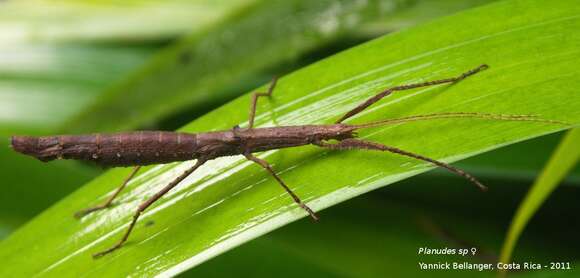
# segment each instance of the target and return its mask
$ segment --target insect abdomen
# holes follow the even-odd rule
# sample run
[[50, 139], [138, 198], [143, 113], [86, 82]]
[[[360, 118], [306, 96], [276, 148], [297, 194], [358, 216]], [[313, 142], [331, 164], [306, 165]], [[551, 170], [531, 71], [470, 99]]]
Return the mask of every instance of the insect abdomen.
[[141, 131], [128, 133], [108, 134], [78, 135], [47, 136], [43, 137], [12, 136], [12, 146], [16, 151], [33, 156], [42, 161], [48, 161], [56, 159], [72, 159], [90, 161], [106, 166], [124, 166], [158, 164], [195, 159], [196, 141], [196, 135], [183, 133], [156, 131]]

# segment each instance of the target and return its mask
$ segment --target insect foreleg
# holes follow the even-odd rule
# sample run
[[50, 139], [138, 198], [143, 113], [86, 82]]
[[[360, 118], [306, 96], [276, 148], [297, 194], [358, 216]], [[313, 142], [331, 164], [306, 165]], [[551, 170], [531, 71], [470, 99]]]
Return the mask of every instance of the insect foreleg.
[[341, 117], [336, 123], [340, 123], [349, 118], [361, 112], [373, 104], [385, 97], [396, 91], [400, 91], [430, 86], [447, 83], [452, 83], [457, 82], [488, 68], [488, 65], [483, 64], [458, 76], [450, 78], [436, 80], [419, 83], [410, 84], [397, 86], [387, 89], [368, 99], [363, 103], [354, 108]]
[[337, 150], [362, 149], [382, 151], [386, 151], [397, 154], [420, 160], [431, 163], [463, 177], [470, 181], [485, 192], [488, 188], [485, 186], [474, 177], [460, 169], [452, 166], [446, 163], [417, 154], [389, 146], [373, 142], [357, 139], [346, 139], [334, 144], [331, 144], [323, 142], [318, 142], [317, 145], [326, 148]]
[[272, 80], [268, 90], [266, 93], [260, 92], [254, 92], [252, 95], [251, 103], [250, 107], [249, 122], [248, 128], [250, 129], [253, 127], [256, 109], [256, 106], [258, 97], [263, 96], [270, 97], [276, 85], [277, 81], [277, 77], [274, 77]]
[[142, 166], [136, 166], [126, 178], [123, 183], [119, 186], [112, 196], [107, 199], [103, 204], [92, 207], [76, 212], [74, 215], [77, 218], [81, 218], [86, 215], [91, 213], [102, 209], [107, 208], [112, 204], [112, 202], [119, 194], [125, 187], [128, 183], [136, 174], [141, 167]]
[[206, 160], [198, 159], [195, 165], [190, 168], [150, 198], [141, 204], [138, 208], [134, 215], [129, 227], [119, 242], [110, 248], [104, 251], [97, 253], [93, 254], [93, 257], [96, 258], [100, 257], [114, 251], [122, 246], [124, 242], [126, 242], [136, 223], [141, 213], [145, 210], [152, 204], [178, 184], [198, 168], [205, 163]]
[[287, 192], [299, 206], [305, 210], [312, 218], [314, 221], [318, 220], [317, 215], [305, 204], [301, 200], [282, 180], [274, 171], [270, 164], [266, 161], [256, 157], [248, 152], [245, 156], [247, 159], [253, 161], [261, 166], [270, 173]]

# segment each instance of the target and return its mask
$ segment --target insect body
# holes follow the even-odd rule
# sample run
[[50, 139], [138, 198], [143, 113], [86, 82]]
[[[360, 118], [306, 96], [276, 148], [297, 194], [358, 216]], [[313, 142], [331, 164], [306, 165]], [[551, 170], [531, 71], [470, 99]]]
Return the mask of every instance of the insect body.
[[352, 130], [356, 127], [343, 124], [333, 125], [312, 125], [265, 128], [241, 129], [195, 134], [158, 131], [146, 131], [101, 135], [102, 134], [76, 136], [72, 135], [37, 137], [17, 136], [12, 137], [12, 146], [18, 151], [35, 157], [42, 161], [48, 161], [56, 159], [69, 159], [93, 161], [104, 166], [134, 166], [165, 163], [190, 160], [202, 158], [207, 160], [222, 156], [235, 155], [312, 144], [325, 140], [353, 138]]
[[304, 209], [314, 220], [318, 219], [314, 212], [289, 188], [266, 161], [256, 157], [252, 153], [275, 149], [301, 146], [310, 144], [329, 149], [338, 150], [360, 149], [390, 152], [431, 163], [464, 177], [482, 189], [486, 188], [471, 175], [448, 164], [421, 155], [385, 145], [356, 138], [355, 131], [359, 129], [414, 121], [455, 118], [471, 118], [513, 121], [528, 121], [563, 124], [562, 122], [539, 119], [528, 115], [503, 115], [468, 112], [443, 113], [413, 116], [356, 125], [341, 123], [393, 92], [440, 84], [456, 82], [487, 68], [484, 64], [456, 77], [394, 87], [384, 90], [348, 112], [335, 123], [327, 125], [308, 125], [261, 128], [253, 128], [256, 104], [258, 97], [271, 95], [276, 83], [274, 78], [267, 93], [254, 93], [252, 97], [248, 129], [236, 127], [230, 130], [195, 134], [157, 131], [146, 131], [112, 134], [46, 136], [42, 137], [12, 136], [12, 147], [17, 151], [37, 158], [43, 161], [58, 159], [73, 159], [91, 161], [107, 166], [137, 166], [108, 200], [103, 204], [80, 211], [74, 214], [78, 217], [109, 207], [128, 182], [137, 172], [142, 165], [156, 164], [197, 159], [195, 165], [186, 171], [138, 207], [128, 229], [118, 243], [102, 252], [93, 255], [99, 257], [120, 248], [127, 239], [142, 212], [207, 161], [223, 156], [242, 155], [261, 166], [272, 175], [300, 207]]

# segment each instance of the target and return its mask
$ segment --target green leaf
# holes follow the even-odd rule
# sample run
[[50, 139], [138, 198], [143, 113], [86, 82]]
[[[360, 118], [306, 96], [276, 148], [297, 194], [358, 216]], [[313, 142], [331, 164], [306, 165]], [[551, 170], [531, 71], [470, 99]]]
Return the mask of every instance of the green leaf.
[[507, 263], [511, 261], [512, 254], [518, 239], [529, 221], [557, 186], [573, 168], [580, 159], [580, 148], [578, 148], [580, 141], [580, 129], [573, 129], [567, 133], [541, 173], [520, 205], [515, 214], [507, 234], [501, 253], [500, 260]]
[[[380, 119], [440, 112], [472, 112], [539, 115], [543, 118], [566, 121], [574, 125], [580, 124], [580, 96], [576, 89], [580, 83], [578, 71], [580, 34], [580, 7], [573, 1], [525, 1], [502, 2], [455, 15], [417, 28], [383, 37], [317, 63], [282, 78], [271, 100], [261, 100], [256, 121], [259, 126], [329, 123], [365, 99], [390, 86], [453, 76], [482, 63], [490, 64], [490, 69], [452, 86], [442, 86], [394, 94], [351, 121], [361, 123]], [[143, 214], [127, 245], [114, 253], [95, 261], [89, 256], [114, 244], [120, 237], [137, 206], [194, 163], [177, 163], [146, 168], [119, 197], [114, 208], [90, 215], [79, 222], [70, 216], [77, 210], [103, 201], [130, 171], [122, 169], [111, 170], [46, 211], [0, 244], [0, 276], [56, 276], [82, 273], [88, 276], [165, 275], [179, 273], [249, 240], [306, 215], [261, 168], [238, 157], [227, 157], [208, 162]], [[271, 162], [284, 181], [315, 210], [320, 210], [355, 196], [431, 169], [430, 165], [394, 155], [361, 151], [330, 152], [312, 146], [266, 152], [260, 156]], [[361, 131], [361, 137], [450, 162], [513, 143], [564, 129], [562, 125], [525, 122], [505, 122], [468, 119], [456, 119], [413, 123]], [[228, 129], [237, 124], [246, 125], [249, 96], [246, 95], [202, 117], [182, 130], [192, 132]]]

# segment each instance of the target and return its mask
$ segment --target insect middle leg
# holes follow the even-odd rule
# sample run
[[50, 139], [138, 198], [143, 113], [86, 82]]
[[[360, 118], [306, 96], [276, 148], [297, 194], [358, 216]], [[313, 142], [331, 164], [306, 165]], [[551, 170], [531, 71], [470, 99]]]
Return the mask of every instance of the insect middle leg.
[[258, 97], [263, 96], [270, 97], [276, 85], [277, 81], [277, 77], [274, 77], [271, 82], [268, 90], [266, 93], [260, 92], [254, 92], [252, 96], [250, 107], [249, 118], [249, 122], [248, 129], [250, 129], [253, 127], [256, 109], [256, 106]]
[[389, 146], [373, 142], [357, 139], [346, 139], [334, 144], [331, 144], [323, 142], [318, 142], [317, 145], [326, 148], [337, 150], [342, 150], [363, 149], [381, 151], [387, 151], [393, 153], [428, 162], [465, 178], [473, 183], [483, 191], [488, 189], [483, 184], [474, 177], [462, 170], [440, 161], [417, 154]]
[[411, 84], [397, 86], [389, 88], [368, 99], [363, 103], [354, 108], [341, 117], [336, 123], [340, 123], [353, 116], [361, 112], [373, 104], [396, 91], [400, 91], [430, 86], [447, 83], [452, 83], [460, 81], [483, 70], [488, 68], [488, 65], [483, 64], [475, 68], [470, 70], [461, 74], [461, 75], [455, 77]]
[[134, 177], [141, 167], [142, 166], [136, 166], [126, 178], [123, 183], [119, 186], [112, 196], [107, 199], [103, 204], [92, 207], [87, 208], [77, 212], [73, 215], [77, 218], [81, 218], [86, 215], [96, 211], [110, 207], [113, 201], [126, 186], [130, 180]]
[[315, 221], [319, 219], [315, 213], [305, 204], [301, 200], [283, 181], [274, 171], [270, 164], [266, 161], [259, 158], [249, 153], [244, 154], [247, 159], [252, 161], [256, 163], [261, 166], [271, 174], [286, 191], [300, 207], [304, 209]]
[[134, 215], [129, 227], [126, 231], [121, 240], [114, 245], [110, 248], [101, 252], [93, 254], [93, 258], [98, 258], [102, 256], [112, 252], [119, 248], [126, 242], [136, 223], [141, 214], [152, 204], [164, 195], [188, 176], [192, 173], [198, 168], [205, 163], [206, 160], [198, 159], [195, 165], [190, 168], [183, 173], [150, 198], [144, 202], [140, 204], [137, 210]]

